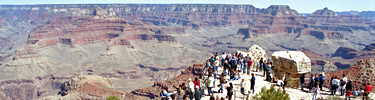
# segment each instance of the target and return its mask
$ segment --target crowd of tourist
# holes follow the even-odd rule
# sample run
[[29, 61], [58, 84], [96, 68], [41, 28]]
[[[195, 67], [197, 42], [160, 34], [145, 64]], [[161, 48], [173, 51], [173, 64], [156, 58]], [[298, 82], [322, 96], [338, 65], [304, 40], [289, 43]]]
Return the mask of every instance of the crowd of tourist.
[[[360, 95], [361, 93], [360, 88], [354, 86], [352, 82], [352, 80], [348, 80], [348, 79], [345, 74], [342, 75], [342, 79], [337, 76], [332, 76], [329, 82], [329, 90], [331, 95], [336, 95], [337, 92], [341, 93], [337, 95], [341, 96], [345, 96], [345, 98], [346, 100], [350, 100], [351, 95], [355, 96], [363, 96], [363, 100], [367, 100], [369, 99], [368, 94], [369, 94], [371, 90], [371, 86], [370, 83], [367, 83], [364, 89], [362, 89], [363, 91], [362, 95]], [[316, 100], [317, 98], [317, 94], [319, 94], [319, 91], [324, 91], [323, 88], [325, 81], [326, 77], [323, 71], [322, 73], [318, 75], [318, 74], [313, 75], [311, 74], [308, 82], [309, 86], [308, 85], [309, 92], [313, 92], [313, 100]], [[303, 75], [300, 78], [301, 90], [303, 91], [305, 80], [306, 75], [305, 74], [301, 74]], [[354, 88], [355, 90], [352, 89]]]
[[[210, 100], [232, 100], [234, 93], [234, 88], [232, 81], [241, 80], [239, 86], [241, 94], [245, 95], [254, 94], [256, 81], [253, 71], [259, 72], [267, 79], [264, 81], [268, 81], [276, 84], [276, 86], [280, 86], [283, 90], [287, 86], [288, 80], [285, 74], [281, 77], [276, 75], [272, 76], [272, 70], [271, 70], [273, 66], [271, 60], [266, 60], [262, 58], [256, 59], [251, 59], [252, 57], [248, 54], [245, 55], [238, 52], [232, 54], [229, 52], [224, 52], [220, 55], [216, 52], [210, 59], [206, 60], [205, 65], [203, 72], [203, 75], [199, 76], [199, 78], [189, 79], [187, 85], [184, 82], [177, 87], [173, 86], [176, 90], [176, 92], [169, 93], [167, 88], [162, 88], [162, 91], [160, 92], [160, 96], [162, 100], [200, 100], [204, 96], [210, 96]], [[343, 77], [339, 78], [335, 76], [329, 81], [330, 85], [330, 91], [332, 95], [336, 95], [336, 92], [339, 91], [341, 96], [346, 96], [350, 100], [351, 93], [356, 96], [360, 95], [358, 87], [354, 91], [352, 81], [347, 79], [347, 78], [344, 74]], [[323, 86], [324, 86], [326, 77], [324, 73], [312, 75], [312, 73], [309, 78], [308, 85], [309, 92], [313, 92], [313, 100], [316, 100], [319, 93], [319, 91], [323, 91]], [[365, 91], [363, 95], [366, 100], [368, 95], [371, 88], [370, 83], [368, 83], [364, 90]], [[304, 91], [304, 87], [306, 75], [303, 73], [300, 79], [301, 90]], [[224, 97], [214, 96], [214, 93], [224, 93], [222, 92], [226, 91], [226, 96]], [[246, 79], [240, 74], [247, 75], [252, 75]], [[218, 87], [220, 88], [216, 91], [218, 92], [214, 92], [213, 88]], [[223, 69], [220, 74], [218, 69], [219, 67]], [[218, 79], [218, 85], [215, 83]]]

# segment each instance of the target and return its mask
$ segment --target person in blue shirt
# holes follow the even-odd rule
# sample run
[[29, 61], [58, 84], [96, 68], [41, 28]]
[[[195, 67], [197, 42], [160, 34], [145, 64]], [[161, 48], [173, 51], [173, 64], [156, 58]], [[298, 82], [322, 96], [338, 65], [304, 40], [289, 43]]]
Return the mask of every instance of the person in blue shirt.
[[255, 86], [255, 78], [254, 73], [251, 73], [252, 77], [251, 80], [251, 84], [250, 91], [251, 89], [253, 91], [253, 95], [255, 92], [255, 88], [254, 90]]
[[323, 87], [322, 89], [325, 79], [326, 76], [325, 75], [323, 71], [319, 76], [320, 80], [319, 84], [320, 83], [319, 85], [321, 86], [319, 86], [321, 90], [322, 91], [323, 91]]

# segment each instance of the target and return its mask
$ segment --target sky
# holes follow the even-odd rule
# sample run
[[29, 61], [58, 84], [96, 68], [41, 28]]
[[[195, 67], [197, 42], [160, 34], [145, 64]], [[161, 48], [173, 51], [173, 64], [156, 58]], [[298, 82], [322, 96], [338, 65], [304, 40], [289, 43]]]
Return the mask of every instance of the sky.
[[266, 8], [272, 5], [289, 5], [293, 9], [297, 10], [300, 13], [311, 13], [319, 9], [323, 9], [323, 8], [327, 7], [332, 10], [337, 11], [352, 11], [350, 10], [359, 11], [375, 11], [375, 0], [0, 0], [0, 5], [21, 5], [44, 4], [130, 4], [128, 3], [135, 4], [133, 3], [140, 4], [250, 4], [258, 8]]

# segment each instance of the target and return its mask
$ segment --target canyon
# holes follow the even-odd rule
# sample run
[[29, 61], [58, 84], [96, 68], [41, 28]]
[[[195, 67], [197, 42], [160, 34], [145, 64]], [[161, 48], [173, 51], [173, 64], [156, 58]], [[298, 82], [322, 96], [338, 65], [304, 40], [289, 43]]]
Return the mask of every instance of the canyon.
[[[63, 86], [74, 83], [73, 78], [82, 78], [84, 74], [88, 80], [91, 76], [102, 77], [110, 82], [94, 82], [82, 83], [84, 88], [93, 88], [99, 91], [107, 91], [119, 96], [124, 95], [133, 98], [145, 98], [150, 99], [157, 97], [153, 91], [165, 81], [175, 84], [181, 83], [184, 78], [191, 77], [199, 75], [195, 71], [213, 52], [242, 51], [248, 50], [251, 46], [256, 44], [266, 50], [269, 58], [273, 51], [290, 50], [296, 50], [305, 53], [311, 60], [311, 68], [313, 73], [326, 72], [334, 72], [354, 66], [359, 66], [357, 60], [375, 58], [375, 22], [355, 14], [339, 14], [327, 8], [320, 9], [306, 16], [302, 16], [295, 10], [286, 5], [273, 5], [267, 8], [257, 8], [251, 5], [203, 4], [68, 4], [50, 5], [1, 5], [0, 12], [0, 74], [0, 96], [2, 100], [13, 99], [45, 99], [58, 94]], [[70, 98], [105, 98], [106, 94], [86, 94], [92, 91], [74, 90], [73, 94], [68, 94]], [[179, 80], [175, 78], [184, 77]]]

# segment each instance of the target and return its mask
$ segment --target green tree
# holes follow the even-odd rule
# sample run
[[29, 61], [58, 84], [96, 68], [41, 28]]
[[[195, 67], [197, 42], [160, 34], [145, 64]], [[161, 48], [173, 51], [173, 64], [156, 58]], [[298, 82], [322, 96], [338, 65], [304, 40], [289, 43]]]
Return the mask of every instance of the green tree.
[[271, 86], [270, 89], [266, 89], [266, 87], [262, 87], [261, 90], [261, 92], [256, 94], [253, 98], [253, 100], [290, 100], [289, 94], [284, 91], [280, 88], [276, 89], [275, 86]]

